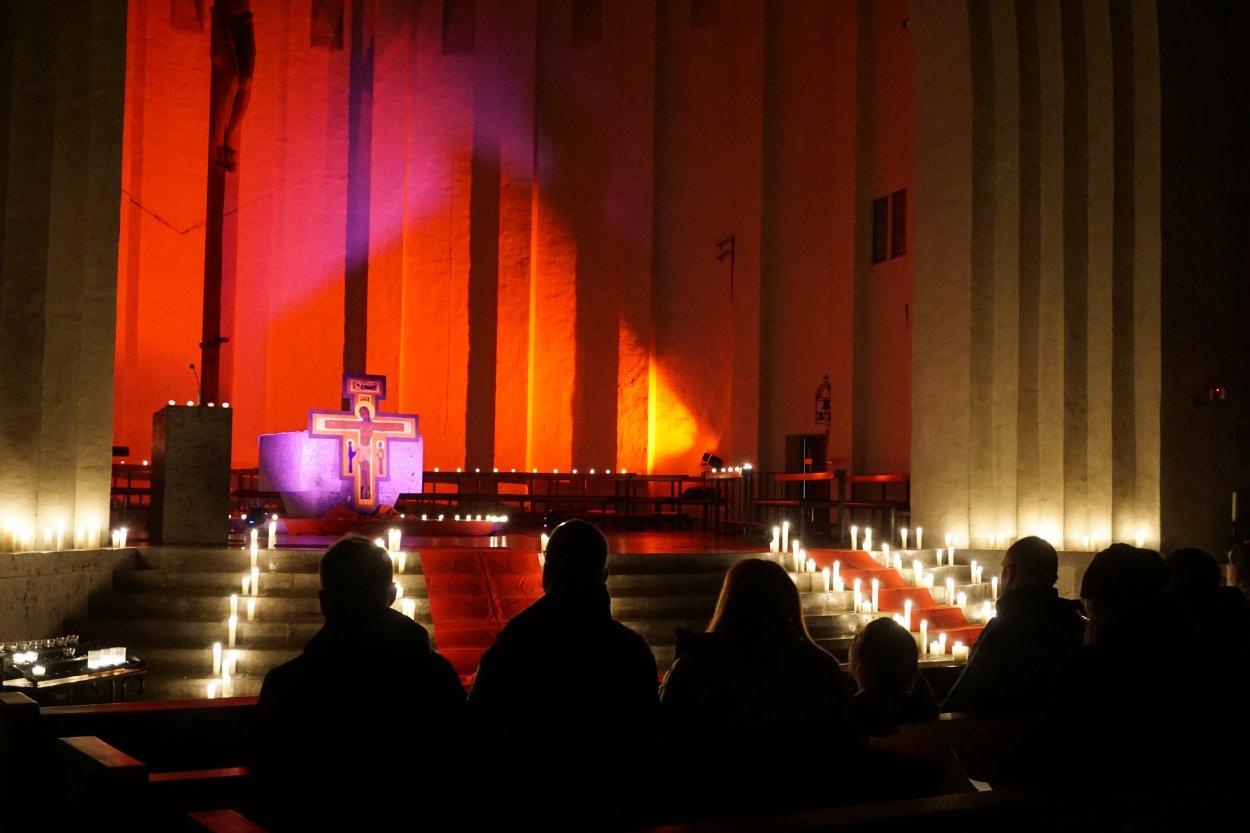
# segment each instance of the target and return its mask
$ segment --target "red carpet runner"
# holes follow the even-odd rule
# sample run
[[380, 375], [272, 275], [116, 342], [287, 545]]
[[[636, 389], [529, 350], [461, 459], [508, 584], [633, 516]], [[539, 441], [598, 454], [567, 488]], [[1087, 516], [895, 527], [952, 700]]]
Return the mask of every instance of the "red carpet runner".
[[448, 659], [467, 684], [475, 672], [481, 656], [509, 620], [543, 594], [537, 553], [500, 548], [462, 549], [425, 549], [420, 554], [437, 650]]
[[910, 598], [913, 603], [911, 625], [912, 632], [919, 632], [919, 622], [927, 619], [929, 640], [936, 640], [939, 633], [947, 633], [947, 653], [956, 641], [971, 647], [979, 636], [984, 626], [970, 624], [959, 607], [954, 605], [938, 605], [928, 589], [912, 587], [897, 570], [885, 567], [873, 559], [870, 554], [861, 550], [808, 550], [808, 557], [815, 561], [818, 569], [831, 568], [835, 560], [841, 562], [840, 574], [845, 585], [849, 590], [856, 578], [861, 579], [861, 588], [868, 594], [873, 578], [879, 581], [878, 603], [881, 612], [904, 613], [904, 599]]

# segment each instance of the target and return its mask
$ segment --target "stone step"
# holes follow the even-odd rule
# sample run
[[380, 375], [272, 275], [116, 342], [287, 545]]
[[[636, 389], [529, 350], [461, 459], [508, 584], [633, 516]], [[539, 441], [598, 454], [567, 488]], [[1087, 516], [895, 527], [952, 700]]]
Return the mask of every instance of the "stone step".
[[611, 604], [613, 616], [619, 620], [648, 618], [694, 620], [709, 620], [713, 613], [716, 603], [716, 597], [681, 595], [672, 596], [613, 597]]
[[734, 563], [752, 557], [767, 557], [767, 553], [724, 552], [720, 553], [608, 554], [608, 572], [610, 577], [637, 574], [658, 576], [665, 575], [719, 574], [722, 579], [725, 573]]
[[673, 595], [684, 594], [709, 597], [714, 601], [718, 597], [723, 581], [723, 571], [711, 571], [703, 573], [676, 573], [648, 574], [644, 573], [609, 575], [607, 584], [612, 597], [642, 597], [654, 595]]
[[[245, 572], [250, 569], [250, 554], [248, 549], [224, 548], [153, 547], [138, 549], [138, 569], [172, 570], [190, 572]], [[272, 550], [261, 549], [258, 555], [258, 567], [267, 572], [271, 561], [276, 568], [289, 572], [317, 573], [322, 552], [318, 550]], [[407, 567], [409, 571], [417, 571], [415, 565], [410, 563]], [[417, 561], [410, 557], [409, 562]]]
[[[178, 676], [209, 676], [212, 666], [212, 653], [211, 644], [202, 648], [136, 644], [127, 647], [128, 651], [146, 662], [150, 673], [172, 674]], [[249, 673], [263, 674], [269, 669], [299, 655], [304, 645], [282, 648], [236, 648], [239, 652], [239, 670]], [[223, 647], [223, 651], [231, 650]]]
[[[223, 624], [229, 613], [229, 596], [214, 594], [156, 593], [103, 593], [92, 595], [89, 599], [88, 616], [104, 619], [146, 619], [161, 618], [173, 620], [210, 621], [220, 616]], [[256, 621], [303, 622], [320, 622], [322, 618], [318, 596], [312, 595], [282, 596], [262, 594], [256, 600]], [[429, 620], [429, 599], [404, 593], [414, 599], [417, 620]], [[247, 624], [247, 597], [240, 597], [238, 606], [240, 625]]]
[[[206, 697], [209, 683], [216, 683], [217, 697], [221, 697], [221, 680], [207, 675], [199, 676], [194, 675], [182, 676], [162, 674], [156, 675], [149, 672], [144, 687], [143, 700], [169, 700], [202, 699]], [[259, 694], [264, 674], [247, 673], [232, 677], [230, 696], [255, 696]]]
[[[66, 627], [86, 638], [97, 636], [126, 645], [135, 644], [157, 644], [175, 647], [206, 647], [217, 641], [226, 642], [228, 630], [226, 620], [202, 621], [162, 619], [133, 619], [91, 617], [69, 620]], [[323, 624], [319, 616], [316, 620], [281, 622], [262, 621], [237, 623], [237, 647], [294, 645], [301, 648]]]

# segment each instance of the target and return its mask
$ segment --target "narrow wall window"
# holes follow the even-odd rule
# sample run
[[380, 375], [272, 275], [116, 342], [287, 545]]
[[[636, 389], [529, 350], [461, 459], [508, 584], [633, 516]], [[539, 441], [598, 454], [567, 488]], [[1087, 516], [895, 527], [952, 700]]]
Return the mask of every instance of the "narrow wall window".
[[475, 47], [475, 0], [443, 0], [442, 54], [452, 56], [472, 55]]
[[571, 43], [574, 48], [581, 48], [592, 47], [600, 45], [602, 38], [602, 0], [573, 0], [571, 11]]

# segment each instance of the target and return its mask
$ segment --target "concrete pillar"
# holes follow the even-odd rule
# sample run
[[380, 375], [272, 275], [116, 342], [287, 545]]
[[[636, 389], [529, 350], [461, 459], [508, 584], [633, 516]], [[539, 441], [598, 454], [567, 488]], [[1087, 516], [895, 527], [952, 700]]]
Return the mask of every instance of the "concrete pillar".
[[34, 528], [107, 525], [112, 443], [113, 348], [117, 276], [117, 239], [126, 34], [125, 0], [55, 6], [23, 0], [0, 8], [0, 72], [5, 93], [0, 98], [0, 198], [5, 212], [0, 238], [0, 399], [6, 403], [0, 418], [0, 454], [6, 462], [0, 474], [0, 513]]
[[1043, 534], [1060, 547], [1141, 538], [1150, 546], [1159, 543], [1160, 280], [1157, 28], [1152, 4], [1002, 3], [972, 0], [967, 4], [920, 4], [914, 8], [918, 91], [916, 304], [913, 403], [913, 522], [939, 535], [951, 532], [963, 545], [986, 546], [992, 536]]

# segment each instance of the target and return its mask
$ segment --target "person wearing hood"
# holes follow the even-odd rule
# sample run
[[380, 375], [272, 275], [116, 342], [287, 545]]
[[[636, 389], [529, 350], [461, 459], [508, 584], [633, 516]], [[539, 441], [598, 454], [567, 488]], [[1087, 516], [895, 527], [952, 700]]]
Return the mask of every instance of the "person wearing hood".
[[301, 831], [379, 829], [402, 821], [419, 829], [440, 829], [449, 825], [452, 799], [450, 779], [465, 702], [463, 686], [449, 662], [432, 650], [426, 628], [390, 608], [396, 595], [391, 558], [383, 548], [365, 538], [350, 534], [329, 547], [319, 563], [320, 607], [326, 623], [307, 643], [301, 655], [269, 671], [264, 680], [258, 702], [255, 759], [258, 811], [268, 829]]
[[490, 829], [600, 829], [627, 825], [645, 815], [646, 791], [640, 783], [647, 743], [658, 708], [658, 676], [653, 652], [643, 638], [613, 618], [606, 583], [607, 541], [589, 521], [571, 520], [557, 526], [550, 535], [542, 577], [544, 595], [511, 620], [482, 657], [468, 697], [469, 709], [481, 758], [499, 765], [483, 769]]

